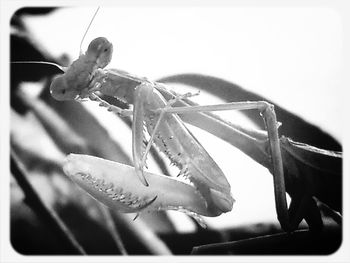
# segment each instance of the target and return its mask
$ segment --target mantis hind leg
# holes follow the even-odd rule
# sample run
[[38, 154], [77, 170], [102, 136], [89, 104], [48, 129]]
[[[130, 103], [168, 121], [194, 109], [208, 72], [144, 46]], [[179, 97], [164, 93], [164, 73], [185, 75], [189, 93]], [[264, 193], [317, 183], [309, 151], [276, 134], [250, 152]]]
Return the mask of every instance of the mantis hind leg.
[[249, 102], [236, 102], [216, 105], [179, 107], [170, 107], [158, 110], [169, 114], [176, 113], [186, 114], [184, 113], [230, 110], [247, 110], [256, 109], [260, 111], [264, 119], [269, 140], [269, 144], [271, 159], [271, 167], [270, 169], [273, 175], [275, 202], [277, 212], [277, 216], [282, 228], [288, 232], [293, 231], [297, 224], [298, 223], [291, 225], [286, 196], [285, 181], [283, 168], [283, 164], [278, 133], [278, 125], [273, 105], [263, 101]]

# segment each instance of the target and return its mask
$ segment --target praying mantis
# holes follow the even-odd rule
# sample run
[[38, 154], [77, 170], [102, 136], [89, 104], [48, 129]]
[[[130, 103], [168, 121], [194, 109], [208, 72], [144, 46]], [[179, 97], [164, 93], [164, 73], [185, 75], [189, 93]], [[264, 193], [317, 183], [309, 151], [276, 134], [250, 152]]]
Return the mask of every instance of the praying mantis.
[[[210, 131], [207, 125], [200, 123], [213, 123], [218, 126], [229, 130], [232, 137], [236, 137], [235, 146], [269, 169], [273, 174], [278, 218], [284, 230], [293, 231], [305, 216], [309, 222], [316, 222], [319, 226], [319, 220], [308, 214], [315, 212], [315, 204], [311, 198], [319, 189], [312, 189], [293, 203], [288, 212], [285, 188], [298, 181], [298, 154], [319, 155], [323, 158], [335, 159], [337, 163], [341, 157], [340, 153], [325, 151], [295, 142], [288, 138], [279, 136], [277, 120], [271, 104], [261, 101], [202, 106], [196, 105], [188, 98], [192, 95], [182, 96], [170, 90], [167, 86], [118, 70], [104, 70], [112, 56], [112, 45], [104, 38], [96, 38], [90, 45], [86, 53], [80, 56], [65, 73], [54, 80], [51, 86], [51, 95], [58, 100], [76, 100], [88, 98], [97, 101], [103, 106], [121, 116], [133, 115], [133, 151], [134, 167], [130, 167], [89, 156], [79, 155], [69, 155], [64, 166], [64, 171], [78, 184], [98, 200], [123, 212], [133, 212], [151, 210], [172, 209], [209, 216], [217, 216], [232, 209], [233, 201], [228, 182], [220, 169], [183, 124], [182, 120], [198, 126]], [[171, 177], [164, 177], [143, 171], [147, 154], [152, 142], [176, 164], [180, 165], [182, 173], [188, 176], [194, 186], [181, 183]], [[237, 131], [229, 124], [209, 112], [221, 110], [247, 110], [255, 109], [261, 112], [265, 120], [268, 134], [243, 130]], [[134, 105], [132, 111], [118, 108], [102, 100], [98, 94], [115, 97]], [[143, 145], [143, 128], [145, 122], [150, 138], [147, 147]], [[157, 137], [157, 131], [166, 134], [166, 139]], [[197, 172], [195, 167], [202, 167], [202, 163], [206, 165], [203, 171]], [[121, 80], [126, 81], [129, 85], [121, 85]], [[122, 185], [121, 189], [116, 189], [115, 185]], [[171, 196], [175, 189], [180, 192]], [[174, 153], [181, 154], [177, 159]], [[92, 63], [86, 68], [87, 61]], [[217, 131], [211, 131], [220, 137]]]

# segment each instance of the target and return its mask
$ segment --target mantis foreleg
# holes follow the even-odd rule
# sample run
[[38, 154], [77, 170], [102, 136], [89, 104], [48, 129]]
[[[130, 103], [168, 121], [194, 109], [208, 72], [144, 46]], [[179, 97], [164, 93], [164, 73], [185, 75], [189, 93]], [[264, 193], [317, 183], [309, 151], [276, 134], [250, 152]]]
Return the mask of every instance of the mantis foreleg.
[[[158, 132], [160, 124], [163, 120], [164, 114], [165, 116], [166, 111], [161, 111], [161, 113], [160, 113], [157, 121], [153, 131], [148, 142], [144, 152], [143, 151], [143, 156], [141, 162], [141, 173], [143, 173], [143, 167], [144, 167], [146, 163], [146, 159], [151, 147], [157, 132]], [[169, 108], [170, 107], [175, 103], [180, 100], [184, 98], [186, 98], [194, 96], [199, 95], [199, 91], [198, 93], [191, 94], [193, 93], [187, 93], [183, 95], [179, 95], [172, 99], [167, 102], [165, 108]], [[133, 129], [137, 129], [138, 128], [134, 126]], [[138, 90], [137, 88], [136, 93]], [[139, 114], [141, 113], [136, 113]]]
[[[208, 207], [208, 211], [213, 214], [230, 211], [234, 201], [230, 192], [230, 185], [225, 176], [215, 162], [191, 133], [176, 114], [171, 114], [159, 120], [162, 113], [157, 111], [167, 106], [169, 102], [150, 84], [146, 82], [140, 84], [135, 91], [134, 101], [133, 124], [133, 157], [136, 173], [143, 183], [147, 186], [147, 182], [143, 175], [144, 158], [146, 149], [143, 143], [144, 139], [143, 129], [146, 128], [149, 134], [151, 134], [159, 151], [163, 152], [170, 160], [174, 164], [180, 169], [180, 174], [191, 181], [206, 200]], [[191, 95], [185, 95], [186, 98]]]
[[[160, 128], [160, 124], [163, 119], [165, 112], [161, 112], [158, 116], [154, 116], [154, 118], [158, 118], [150, 138], [145, 148], [143, 144], [144, 138], [143, 133], [144, 125], [147, 120], [145, 119], [146, 115], [154, 115], [154, 108], [157, 109], [159, 105], [153, 105], [151, 101], [146, 99], [145, 96], [155, 97], [165, 102], [165, 108], [169, 107], [180, 99], [193, 96], [198, 95], [198, 93], [194, 94], [189, 93], [182, 95], [177, 96], [173, 99], [166, 102], [164, 98], [160, 94], [154, 95], [154, 87], [146, 83], [141, 83], [135, 90], [135, 99], [133, 113], [132, 137], [133, 145], [133, 159], [136, 172], [140, 179], [144, 185], [149, 186], [143, 174], [143, 168], [145, 165], [147, 156], [153, 141], [156, 135]], [[151, 109], [151, 112], [148, 111]]]
[[132, 110], [124, 109], [121, 108], [110, 104], [102, 99], [98, 96], [93, 93], [92, 92], [89, 96], [89, 99], [93, 101], [99, 102], [99, 106], [104, 107], [106, 107], [108, 111], [110, 111], [121, 117], [125, 117], [130, 116], [134, 113], [133, 112]]

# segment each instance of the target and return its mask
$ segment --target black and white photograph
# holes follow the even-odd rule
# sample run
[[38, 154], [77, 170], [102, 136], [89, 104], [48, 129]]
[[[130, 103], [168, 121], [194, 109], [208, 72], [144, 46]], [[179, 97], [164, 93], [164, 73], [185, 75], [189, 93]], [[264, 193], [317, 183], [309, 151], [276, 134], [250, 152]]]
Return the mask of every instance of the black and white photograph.
[[349, 21], [345, 13], [350, 9], [341, 1], [307, 1], [303, 2], [281, 1], [132, 1], [81, 2], [76, 1], [53, 4], [1, 1], [1, 20], [1, 107], [5, 124], [1, 137], [1, 163], [3, 180], [1, 187], [1, 261], [6, 262], [82, 262], [155, 262], [167, 260], [171, 262], [229, 262], [273, 260], [332, 262], [345, 262], [350, 259], [347, 220], [342, 218], [348, 209], [349, 162], [343, 161], [347, 141], [346, 112], [347, 90], [346, 61]]

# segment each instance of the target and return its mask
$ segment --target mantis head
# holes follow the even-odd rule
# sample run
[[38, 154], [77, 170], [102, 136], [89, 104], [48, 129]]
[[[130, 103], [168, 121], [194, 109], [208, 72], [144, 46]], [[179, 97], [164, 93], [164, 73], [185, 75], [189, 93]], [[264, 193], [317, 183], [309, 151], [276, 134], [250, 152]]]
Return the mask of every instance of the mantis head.
[[50, 91], [53, 98], [60, 101], [73, 100], [79, 97], [85, 97], [94, 86], [98, 80], [95, 80], [95, 76], [98, 69], [102, 69], [108, 65], [111, 60], [113, 51], [113, 45], [105, 37], [98, 37], [91, 42], [88, 47], [88, 50], [76, 60], [72, 64], [63, 75], [56, 77], [51, 84]]

